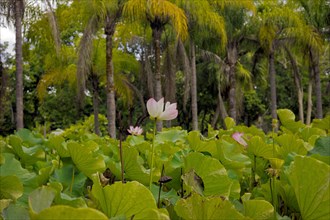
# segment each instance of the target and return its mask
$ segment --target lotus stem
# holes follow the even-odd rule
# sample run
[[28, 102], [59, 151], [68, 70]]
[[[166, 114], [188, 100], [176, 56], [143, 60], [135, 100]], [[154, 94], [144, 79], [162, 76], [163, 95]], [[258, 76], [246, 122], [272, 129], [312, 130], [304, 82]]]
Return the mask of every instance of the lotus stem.
[[149, 185], [150, 191], [152, 186], [153, 173], [154, 157], [154, 147], [155, 143], [156, 129], [156, 121], [158, 120], [155, 120], [154, 125], [153, 135], [152, 148], [151, 155], [151, 159], [150, 174]]
[[256, 163], [256, 155], [253, 155], [254, 159], [253, 157], [253, 164], [251, 170], [251, 175], [250, 188], [251, 193], [253, 189], [255, 184], [255, 179]]
[[121, 169], [121, 173], [122, 183], [126, 182], [124, 180], [124, 166], [123, 155], [122, 146], [122, 142], [121, 131], [119, 134], [119, 142], [120, 140], [119, 145], [120, 155]]
[[73, 165], [72, 172], [72, 178], [70, 188], [70, 194], [72, 194], [73, 187], [74, 183], [74, 176], [75, 170]]

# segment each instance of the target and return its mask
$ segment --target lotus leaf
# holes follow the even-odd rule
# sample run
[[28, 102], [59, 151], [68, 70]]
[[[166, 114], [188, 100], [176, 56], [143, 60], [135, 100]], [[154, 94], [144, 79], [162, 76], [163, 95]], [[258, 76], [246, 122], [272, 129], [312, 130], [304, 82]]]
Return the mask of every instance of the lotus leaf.
[[224, 196], [228, 198], [230, 194], [230, 190], [233, 183], [228, 176], [226, 170], [222, 164], [217, 160], [211, 157], [209, 157], [197, 152], [193, 152], [188, 155], [185, 159], [185, 172], [190, 172], [192, 169], [202, 180], [204, 185], [204, 189], [203, 193], [205, 196], [212, 195], [220, 195]]
[[311, 220], [314, 219], [329, 219], [330, 213], [330, 190], [329, 186], [330, 172], [330, 166], [313, 158], [298, 156], [296, 156], [289, 175], [289, 179], [294, 190], [297, 200], [301, 214], [302, 218]]
[[112, 185], [103, 187], [101, 185], [98, 176], [94, 174], [93, 179], [93, 186], [92, 191], [93, 195], [97, 200], [101, 210], [110, 218], [118, 216], [124, 216], [129, 219], [136, 215], [142, 214], [146, 209], [157, 209], [155, 200], [153, 196], [149, 190], [143, 185], [138, 182], [134, 181], [124, 184], [120, 182], [117, 182]]
[[[139, 155], [138, 151], [134, 148], [123, 147], [123, 160], [124, 164], [125, 178], [129, 180], [136, 180], [146, 185], [150, 184], [149, 183], [149, 173], [143, 165], [144, 162]], [[121, 177], [121, 165], [119, 160], [116, 161], [111, 159], [107, 165], [114, 174], [116, 176], [119, 178]], [[154, 180], [157, 181], [160, 175], [158, 171], [158, 174], [154, 172]]]
[[244, 216], [237, 211], [234, 207], [228, 200], [224, 200], [220, 197], [204, 197], [195, 193], [194, 192], [191, 196], [186, 199], [180, 199], [175, 206], [175, 210], [178, 216], [184, 219], [194, 219], [198, 220], [203, 219], [203, 220], [214, 219], [244, 219]]
[[306, 127], [301, 130], [301, 135], [302, 139], [306, 142], [308, 142], [310, 138], [316, 135], [317, 136], [325, 136], [326, 134], [327, 133], [323, 130], [318, 128], [308, 127]]
[[328, 137], [321, 137], [317, 139], [314, 148], [309, 152], [313, 154], [318, 154], [322, 156], [330, 156], [330, 136], [326, 136]]
[[[57, 182], [62, 184], [65, 192], [69, 193], [75, 196], [82, 196], [83, 194], [83, 190], [87, 177], [76, 169], [75, 170], [74, 165], [70, 164], [64, 164], [61, 169], [56, 169], [53, 175], [51, 176], [50, 181], [53, 182]], [[73, 180], [73, 184], [72, 182], [72, 178], [74, 178]], [[73, 176], [74, 173], [74, 177]]]
[[70, 153], [72, 160], [79, 170], [84, 173], [84, 174], [90, 178], [91, 178], [91, 175], [97, 172], [103, 172], [105, 169], [105, 163], [103, 158], [101, 155], [93, 156], [93, 152], [91, 151], [87, 148], [75, 142], [71, 142], [67, 144], [67, 147]]
[[224, 121], [226, 126], [227, 130], [234, 128], [234, 127], [236, 124], [234, 119], [229, 117], [226, 117]]
[[156, 209], [147, 209], [135, 215], [133, 219], [136, 220], [144, 220], [148, 219], [163, 220], [170, 220], [170, 219], [168, 215]]
[[274, 207], [268, 202], [264, 200], [246, 200], [248, 201], [244, 201], [244, 215], [253, 219], [264, 220], [266, 220], [273, 219], [274, 215]]
[[312, 123], [312, 127], [320, 128], [321, 129], [326, 130], [329, 134], [330, 128], [330, 115], [327, 115], [325, 118], [321, 119], [314, 119]]
[[29, 215], [29, 213], [27, 209], [21, 205], [17, 203], [15, 204], [11, 203], [7, 208], [3, 210], [3, 214], [4, 219], [22, 220], [30, 220]]
[[41, 134], [34, 133], [27, 129], [23, 128], [24, 129], [21, 129], [15, 134], [20, 137], [27, 146], [30, 147], [44, 143], [43, 142], [43, 138]]
[[86, 219], [91, 220], [91, 219], [96, 220], [108, 220], [107, 216], [105, 215], [101, 212], [97, 210], [90, 208], [75, 208], [68, 206], [61, 205], [57, 205], [49, 208], [45, 209], [38, 214], [34, 216], [30, 216], [32, 220], [59, 220], [57, 219], [66, 220], [75, 220], [79, 219], [82, 220]]
[[50, 207], [55, 197], [55, 195], [56, 191], [50, 187], [44, 186], [42, 186], [33, 191], [29, 196], [29, 203], [30, 211], [31, 209], [34, 214], [40, 213], [43, 210]]
[[2, 176], [1, 174], [0, 179], [0, 199], [11, 199], [15, 201], [17, 199], [22, 196], [23, 192], [23, 186], [20, 180], [17, 176], [10, 175], [6, 176]]
[[9, 144], [12, 148], [16, 155], [20, 158], [21, 162], [27, 165], [31, 165], [35, 163], [37, 161], [35, 160], [40, 160], [44, 159], [45, 155], [44, 151], [40, 145], [28, 148], [24, 146], [23, 147], [23, 142], [21, 138], [17, 136], [13, 135], [10, 135], [9, 138]]
[[37, 187], [38, 185], [37, 181], [36, 180], [36, 174], [28, 171], [28, 170], [22, 168], [22, 167], [19, 161], [15, 159], [14, 155], [13, 154], [5, 153], [3, 155], [5, 159], [6, 162], [2, 165], [0, 167], [0, 171], [1, 175], [5, 176], [14, 174], [16, 176], [20, 179], [24, 186], [30, 186]]
[[289, 153], [293, 153], [294, 152], [297, 154], [301, 155], [305, 155], [307, 154], [307, 150], [305, 146], [306, 143], [301, 139], [299, 139], [296, 135], [290, 134], [283, 134], [275, 139], [278, 144], [280, 145], [279, 152], [279, 153], [282, 157], [282, 159], [286, 158]]
[[157, 134], [156, 137], [156, 142], [160, 143], [169, 142], [173, 143], [178, 142], [186, 142], [186, 139], [187, 133], [185, 130], [181, 130], [171, 129], [172, 130], [163, 131]]
[[217, 155], [217, 148], [215, 142], [216, 141], [203, 141], [201, 140], [201, 136], [199, 131], [190, 131], [187, 138], [188, 139], [189, 147], [193, 150], [199, 152], [207, 152], [214, 156], [215, 155]]
[[300, 129], [305, 127], [305, 125], [300, 121], [296, 122], [295, 120], [295, 116], [293, 112], [287, 109], [278, 109], [277, 112], [279, 118], [284, 128], [285, 128], [294, 133], [298, 132], [299, 130]]
[[237, 176], [242, 176], [243, 169], [244, 169], [251, 166], [251, 162], [248, 156], [244, 155], [242, 147], [241, 147], [237, 145], [226, 141], [227, 140], [221, 139], [216, 142], [218, 151], [219, 153], [219, 159], [223, 165], [224, 165], [227, 170], [234, 170]]
[[248, 153], [254, 155], [258, 157], [261, 157], [266, 159], [274, 157], [275, 150], [274, 150], [272, 145], [270, 144], [266, 144], [264, 140], [262, 140], [262, 138], [258, 136], [253, 136], [248, 142], [248, 147], [247, 149]]
[[0, 199], [0, 217], [4, 209], [8, 207], [12, 201], [11, 199]]
[[47, 142], [46, 141], [46, 146], [50, 148], [51, 149], [55, 149], [58, 154], [59, 154], [61, 158], [65, 157], [69, 157], [70, 155], [70, 154], [67, 148], [66, 143], [64, 138], [60, 136], [51, 136]]

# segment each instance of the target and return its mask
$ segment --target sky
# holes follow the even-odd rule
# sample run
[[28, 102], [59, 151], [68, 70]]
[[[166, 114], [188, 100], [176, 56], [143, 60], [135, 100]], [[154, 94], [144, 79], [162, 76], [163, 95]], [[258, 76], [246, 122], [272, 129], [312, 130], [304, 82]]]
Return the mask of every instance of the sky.
[[0, 27], [0, 42], [3, 43], [7, 41], [9, 42], [9, 46], [7, 50], [7, 52], [12, 54], [16, 53], [14, 51], [15, 38], [15, 34], [14, 30], [2, 27]]

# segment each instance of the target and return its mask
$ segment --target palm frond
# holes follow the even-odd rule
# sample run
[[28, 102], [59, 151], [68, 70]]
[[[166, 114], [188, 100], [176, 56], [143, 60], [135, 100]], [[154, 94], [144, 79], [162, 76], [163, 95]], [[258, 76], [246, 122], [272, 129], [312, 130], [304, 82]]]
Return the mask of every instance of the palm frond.
[[128, 0], [128, 2], [124, 5], [123, 10], [123, 14], [132, 20], [150, 20], [152, 23], [156, 18], [161, 20], [162, 22], [166, 23], [168, 19], [169, 19], [177, 33], [176, 35], [182, 39], [186, 38], [188, 34], [187, 19], [183, 10], [173, 3], [167, 0]]

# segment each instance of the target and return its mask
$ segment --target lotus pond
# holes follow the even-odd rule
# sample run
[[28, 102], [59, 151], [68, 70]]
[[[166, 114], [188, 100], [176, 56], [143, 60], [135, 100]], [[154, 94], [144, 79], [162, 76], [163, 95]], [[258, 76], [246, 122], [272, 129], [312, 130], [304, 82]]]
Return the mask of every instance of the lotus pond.
[[[308, 126], [295, 120], [294, 114], [288, 110], [277, 110], [281, 125], [278, 130], [266, 134], [261, 130], [253, 126], [249, 127], [236, 125], [231, 118], [226, 119], [226, 129], [214, 130], [210, 127], [206, 137], [195, 131], [189, 132], [180, 128], [165, 129], [154, 136], [152, 130], [143, 135], [135, 136], [131, 135], [122, 141], [95, 135], [85, 129], [68, 129], [59, 134], [53, 133], [44, 138], [41, 134], [24, 129], [12, 135], [0, 139], [0, 210], [2, 219], [154, 219], [330, 219], [330, 190], [329, 186], [330, 174], [330, 116], [320, 120], [315, 120]], [[154, 162], [151, 155], [154, 146]], [[152, 176], [149, 167], [153, 167]]]

